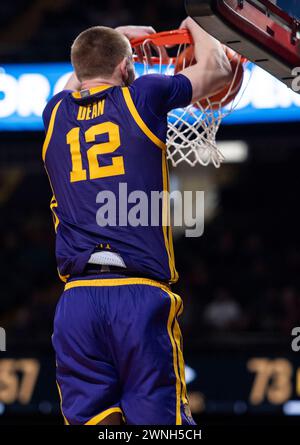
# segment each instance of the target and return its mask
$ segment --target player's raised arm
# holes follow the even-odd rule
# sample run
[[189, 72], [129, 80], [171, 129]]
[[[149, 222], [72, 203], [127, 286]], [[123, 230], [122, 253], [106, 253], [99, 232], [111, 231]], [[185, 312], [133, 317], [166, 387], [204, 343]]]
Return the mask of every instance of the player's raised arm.
[[79, 91], [81, 87], [81, 84], [76, 75], [75, 73], [76, 72], [72, 73], [64, 88], [64, 90], [66, 90]]
[[150, 35], [155, 33], [156, 32], [154, 28], [150, 26], [141, 26], [129, 25], [127, 26], [122, 26], [115, 28], [115, 30], [126, 36], [129, 40], [147, 35]]
[[[156, 30], [151, 26], [141, 26], [129, 25], [127, 26], [121, 26], [114, 29], [119, 32], [125, 36], [130, 41], [134, 39], [157, 33]], [[151, 49], [151, 45], [147, 44], [144, 47], [144, 54], [140, 47], [136, 47], [136, 55], [141, 63], [143, 63], [143, 57], [145, 54], [148, 64], [152, 65], [151, 55], [152, 55]], [[167, 52], [164, 46], [159, 48], [163, 59], [167, 58]]]
[[180, 73], [186, 76], [191, 81], [193, 93], [192, 101], [193, 103], [203, 98], [211, 95], [221, 90], [225, 85], [231, 81], [233, 75], [230, 64], [221, 43], [204, 31], [195, 21], [188, 17], [182, 24], [180, 28], [185, 28], [189, 30], [193, 38], [194, 44], [194, 53], [196, 61], [196, 64], [181, 71]]
[[[126, 26], [122, 26], [115, 28], [118, 32], [122, 34], [130, 40], [136, 38], [143, 36], [148, 35], [154, 34], [155, 32], [154, 28], [150, 26], [141, 26], [130, 25]], [[63, 89], [64, 90], [79, 91], [81, 88], [81, 83], [78, 79], [75, 73], [72, 73], [66, 84]], [[141, 57], [142, 59], [142, 54]]]

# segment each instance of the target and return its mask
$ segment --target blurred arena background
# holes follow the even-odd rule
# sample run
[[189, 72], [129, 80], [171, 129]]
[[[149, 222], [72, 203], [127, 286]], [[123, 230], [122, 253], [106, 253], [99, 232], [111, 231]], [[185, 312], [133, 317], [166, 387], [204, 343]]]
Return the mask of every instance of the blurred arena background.
[[[206, 215], [204, 235], [200, 238], [185, 238], [180, 230], [175, 231], [175, 250], [180, 279], [176, 289], [184, 298], [185, 310], [182, 319], [189, 395], [195, 419], [229, 419], [234, 424], [254, 416], [262, 419], [285, 418], [290, 415], [300, 415], [300, 353], [292, 350], [292, 329], [300, 324], [300, 214], [298, 210], [300, 147], [299, 129], [300, 117], [300, 97], [252, 66], [249, 70], [250, 81], [236, 112], [225, 122], [219, 133], [219, 140], [228, 161], [219, 169], [181, 166], [171, 171], [172, 185], [180, 189], [205, 191]], [[0, 244], [0, 326], [7, 330], [7, 352], [0, 352], [0, 424], [61, 424], [54, 374], [55, 362], [51, 344], [52, 320], [62, 286], [57, 276], [54, 255], [54, 234], [49, 207], [50, 192], [41, 161], [41, 149], [44, 136], [41, 125], [42, 98], [49, 95], [58, 79], [68, 72], [69, 49], [73, 39], [82, 29], [97, 24], [114, 27], [127, 24], [150, 24], [158, 31], [176, 28], [185, 15], [183, 0], [145, 0], [142, 6], [135, 0], [84, 0], [39, 0], [33, 1], [13, 0], [0, 3]], [[300, 14], [298, 2], [290, 0], [276, 3], [295, 15]]]

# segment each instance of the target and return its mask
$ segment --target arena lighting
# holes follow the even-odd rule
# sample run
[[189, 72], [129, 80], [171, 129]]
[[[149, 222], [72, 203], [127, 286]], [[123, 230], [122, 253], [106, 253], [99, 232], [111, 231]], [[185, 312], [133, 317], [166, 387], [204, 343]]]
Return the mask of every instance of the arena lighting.
[[290, 400], [284, 404], [283, 409], [284, 414], [290, 416], [299, 416], [300, 414], [300, 401], [294, 400]]
[[197, 374], [195, 370], [190, 367], [186, 365], [185, 368], [185, 372], [186, 384], [188, 384], [195, 380], [197, 376]]
[[4, 403], [0, 403], [0, 416], [4, 414], [5, 412], [5, 407]]
[[248, 145], [245, 141], [241, 141], [237, 140], [239, 141], [222, 141], [218, 142], [218, 147], [222, 153], [225, 158], [224, 163], [240, 163], [245, 162], [248, 158], [248, 153], [249, 149]]

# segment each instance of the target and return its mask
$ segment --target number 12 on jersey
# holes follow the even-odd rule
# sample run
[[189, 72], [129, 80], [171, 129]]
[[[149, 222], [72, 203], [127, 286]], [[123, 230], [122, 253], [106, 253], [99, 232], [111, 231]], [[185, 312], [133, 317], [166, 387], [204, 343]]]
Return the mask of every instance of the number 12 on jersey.
[[[108, 142], [96, 143], [86, 150], [86, 154], [88, 162], [89, 178], [90, 180], [125, 174], [124, 163], [123, 156], [113, 156], [111, 165], [101, 166], [98, 157], [100, 155], [113, 153], [121, 146], [119, 126], [111, 122], [105, 122], [90, 127], [84, 134], [84, 139], [86, 143], [95, 142], [97, 136], [105, 134], [108, 134]], [[66, 138], [67, 143], [70, 147], [71, 160], [72, 164], [72, 170], [70, 173], [70, 182], [74, 182], [83, 181], [88, 179], [88, 174], [87, 170], [83, 168], [83, 156], [80, 144], [80, 127], [74, 127], [67, 133]]]

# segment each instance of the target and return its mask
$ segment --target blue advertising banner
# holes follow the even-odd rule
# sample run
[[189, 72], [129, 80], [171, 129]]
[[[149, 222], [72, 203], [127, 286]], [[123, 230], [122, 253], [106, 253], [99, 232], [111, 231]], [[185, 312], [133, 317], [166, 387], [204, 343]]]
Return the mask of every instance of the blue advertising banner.
[[[69, 63], [48, 63], [44, 64], [13, 64], [0, 67], [0, 131], [6, 131], [43, 130], [41, 115], [47, 101], [64, 87], [72, 69]], [[246, 69], [244, 83], [236, 103], [234, 111], [223, 120], [224, 125], [272, 122], [279, 122], [300, 121], [300, 95], [291, 90], [264, 71], [252, 64], [248, 64]], [[137, 75], [143, 74], [143, 65], [137, 63], [136, 67]]]

